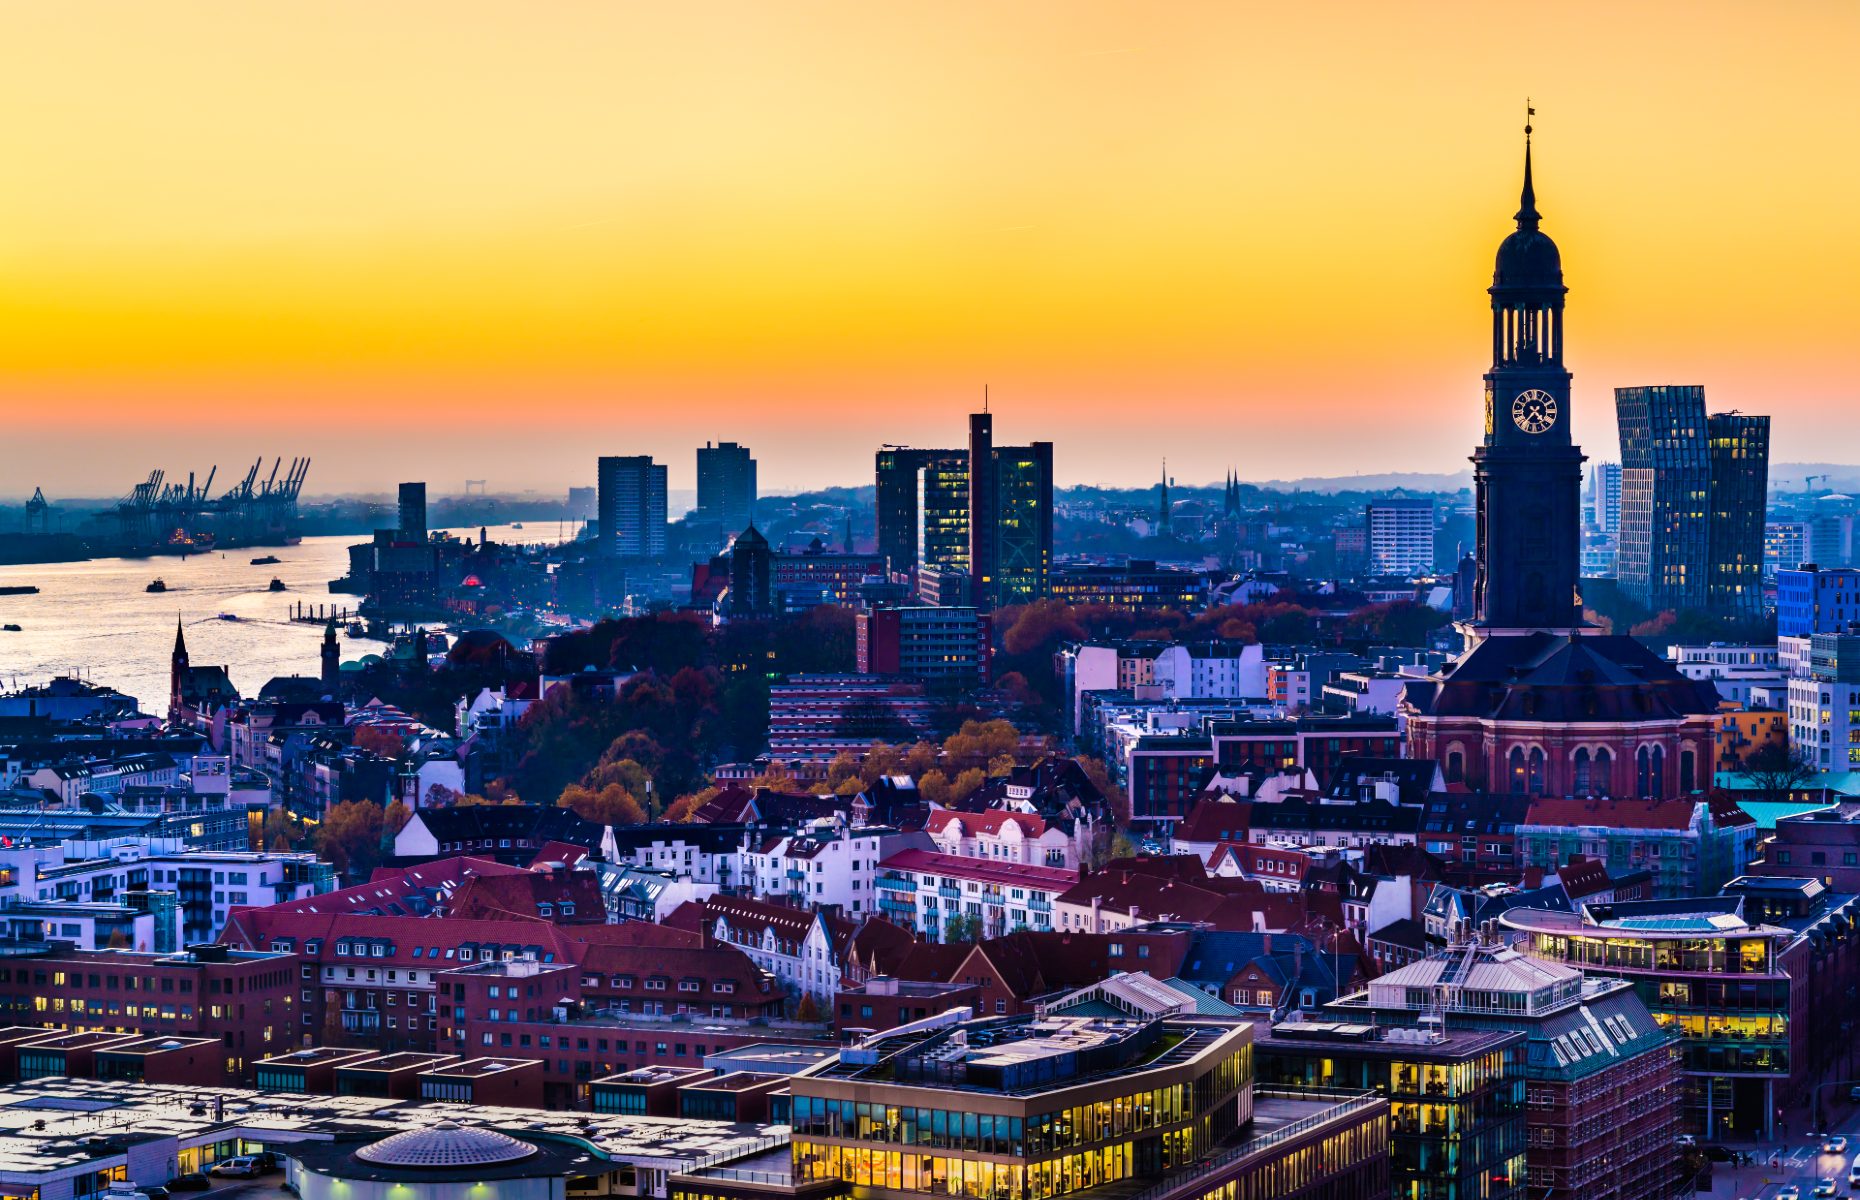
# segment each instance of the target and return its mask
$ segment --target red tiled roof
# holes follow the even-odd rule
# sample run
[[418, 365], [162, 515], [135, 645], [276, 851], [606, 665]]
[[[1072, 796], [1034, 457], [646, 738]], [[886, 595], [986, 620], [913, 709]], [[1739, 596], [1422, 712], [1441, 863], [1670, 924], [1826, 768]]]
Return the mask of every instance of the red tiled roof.
[[1552, 827], [1600, 826], [1621, 829], [1658, 829], [1681, 830], [1688, 828], [1694, 815], [1695, 804], [1692, 800], [1588, 799], [1540, 798], [1532, 801], [1523, 824], [1529, 826]]
[[[525, 869], [488, 859], [469, 856], [456, 856], [406, 867], [378, 868], [365, 883], [271, 906], [272, 911], [316, 913], [320, 914], [341, 912], [358, 913], [378, 911], [393, 915], [420, 915], [429, 901], [441, 901], [469, 877], [523, 874]], [[409, 907], [409, 900], [419, 900], [420, 907]], [[393, 911], [397, 904], [402, 912]]]
[[540, 863], [557, 862], [572, 866], [590, 854], [589, 848], [559, 841], [551, 840], [545, 843], [531, 861], [531, 868]]
[[939, 810], [931, 814], [925, 828], [933, 834], [941, 832], [952, 823], [959, 822], [966, 833], [972, 836], [979, 835], [998, 836], [1007, 825], [1018, 826], [1022, 835], [1028, 838], [1037, 838], [1045, 832], [1047, 827], [1043, 819], [1034, 814], [997, 810], [990, 810], [974, 813]]
[[1068, 869], [1001, 863], [911, 848], [898, 851], [879, 863], [880, 868], [926, 872], [1004, 885], [1016, 885], [1051, 891], [1061, 890], [1077, 883], [1078, 873]]
[[1210, 798], [1197, 803], [1172, 834], [1177, 841], [1200, 842], [1214, 842], [1226, 840], [1243, 840], [1250, 826], [1251, 804]]

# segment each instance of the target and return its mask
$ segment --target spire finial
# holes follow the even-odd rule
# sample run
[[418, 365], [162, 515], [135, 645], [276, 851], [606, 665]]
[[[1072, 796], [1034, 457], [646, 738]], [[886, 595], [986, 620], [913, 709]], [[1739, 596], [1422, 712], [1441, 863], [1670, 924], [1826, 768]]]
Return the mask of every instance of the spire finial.
[[1520, 208], [1515, 217], [1521, 230], [1537, 230], [1540, 218], [1536, 208], [1532, 174], [1531, 137], [1533, 130], [1531, 120], [1536, 112], [1527, 97], [1527, 120], [1524, 129], [1526, 141], [1525, 166]]

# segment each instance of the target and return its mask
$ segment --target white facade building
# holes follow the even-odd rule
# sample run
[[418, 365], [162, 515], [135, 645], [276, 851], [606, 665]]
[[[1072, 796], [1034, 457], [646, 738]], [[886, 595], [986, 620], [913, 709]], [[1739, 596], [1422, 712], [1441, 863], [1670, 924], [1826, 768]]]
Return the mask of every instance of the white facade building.
[[1217, 643], [1197, 646], [1173, 645], [1155, 655], [1152, 669], [1153, 679], [1163, 699], [1222, 698], [1266, 699], [1267, 691], [1267, 670], [1263, 647], [1257, 644], [1238, 646]]

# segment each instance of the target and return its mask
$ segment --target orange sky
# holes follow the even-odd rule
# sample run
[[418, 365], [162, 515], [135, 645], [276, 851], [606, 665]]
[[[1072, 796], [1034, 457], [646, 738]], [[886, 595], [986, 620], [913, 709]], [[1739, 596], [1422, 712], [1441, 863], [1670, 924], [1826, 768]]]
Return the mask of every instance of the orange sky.
[[1539, 204], [1565, 255], [1577, 435], [1595, 457], [1613, 456], [1612, 386], [1703, 382], [1712, 405], [1774, 415], [1778, 460], [1860, 461], [1859, 406], [1860, 7], [1849, 3], [1348, 4], [511, 2], [61, 3], [0, 10], [0, 392], [12, 421], [5, 492], [116, 493], [150, 469], [240, 465], [261, 453], [314, 453], [311, 492], [427, 477], [440, 492], [483, 477], [494, 490], [590, 483], [596, 453], [653, 453], [689, 488], [694, 444], [727, 437], [753, 446], [767, 489], [867, 481], [877, 442], [952, 443], [986, 382], [1002, 440], [1054, 439], [1061, 482], [1149, 483], [1165, 453], [1178, 480], [1457, 468], [1478, 436], [1491, 256], [1516, 206], [1523, 96], [1537, 99]]

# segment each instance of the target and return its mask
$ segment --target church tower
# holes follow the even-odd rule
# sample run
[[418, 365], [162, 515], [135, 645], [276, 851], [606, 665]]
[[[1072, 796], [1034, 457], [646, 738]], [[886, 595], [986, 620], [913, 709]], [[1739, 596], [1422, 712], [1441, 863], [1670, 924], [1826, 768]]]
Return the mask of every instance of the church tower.
[[181, 618], [177, 616], [176, 636], [171, 656], [171, 690], [169, 716], [171, 720], [177, 719], [184, 703], [184, 686], [189, 674], [190, 660], [184, 637]]
[[1570, 374], [1564, 367], [1564, 287], [1558, 248], [1541, 230], [1532, 177], [1531, 127], [1527, 122], [1523, 188], [1515, 228], [1499, 247], [1491, 289], [1492, 366], [1485, 376], [1485, 438], [1474, 454], [1477, 519], [1476, 633], [1539, 630], [1567, 631], [1580, 627], [1582, 610], [1579, 592], [1581, 452], [1570, 440]]
[[320, 674], [321, 682], [332, 689], [332, 695], [340, 680], [340, 649], [333, 617], [326, 627], [320, 651]]

